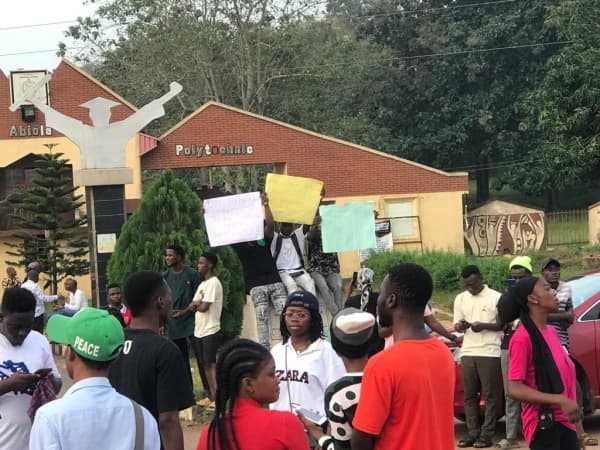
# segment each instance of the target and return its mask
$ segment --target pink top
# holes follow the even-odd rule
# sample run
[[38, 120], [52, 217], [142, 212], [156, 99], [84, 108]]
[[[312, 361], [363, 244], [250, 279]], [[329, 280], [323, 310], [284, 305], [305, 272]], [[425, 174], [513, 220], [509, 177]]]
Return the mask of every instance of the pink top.
[[[514, 381], [523, 381], [525, 385], [537, 389], [535, 378], [531, 341], [528, 333], [524, 326], [519, 326], [511, 338], [509, 346], [509, 364], [508, 379]], [[563, 395], [576, 402], [576, 382], [575, 367], [568, 354], [561, 344], [557, 332], [552, 326], [548, 325], [545, 329], [540, 330], [550, 350], [555, 361], [565, 389]], [[532, 440], [538, 424], [538, 417], [539, 405], [522, 403], [522, 412], [523, 434], [528, 445]], [[567, 416], [562, 412], [558, 406], [552, 406], [554, 421], [560, 423], [569, 429], [576, 430], [575, 424], [570, 423]]]

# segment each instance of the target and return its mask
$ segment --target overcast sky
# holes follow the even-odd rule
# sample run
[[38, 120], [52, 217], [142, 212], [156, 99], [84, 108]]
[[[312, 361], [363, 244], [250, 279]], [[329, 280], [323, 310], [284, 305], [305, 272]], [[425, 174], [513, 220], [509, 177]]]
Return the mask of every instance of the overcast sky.
[[[77, 17], [91, 15], [95, 9], [96, 5], [84, 5], [84, 0], [0, 0], [2, 13], [0, 17], [0, 67], [7, 75], [11, 70], [22, 69], [54, 69], [59, 62], [59, 58], [55, 55], [59, 41], [69, 43], [63, 33], [70, 25], [74, 24]], [[11, 29], [9, 28], [63, 21], [73, 21], [73, 23], [66, 23], [54, 25]], [[15, 55], [8, 54], [37, 51], [50, 50], [45, 52]], [[68, 52], [67, 57], [74, 53]]]

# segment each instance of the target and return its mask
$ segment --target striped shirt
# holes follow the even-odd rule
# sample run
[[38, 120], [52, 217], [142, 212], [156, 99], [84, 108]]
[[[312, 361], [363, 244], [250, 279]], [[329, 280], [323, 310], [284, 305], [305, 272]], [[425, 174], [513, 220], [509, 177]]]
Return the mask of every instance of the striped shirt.
[[[570, 309], [573, 309], [572, 298], [572, 290], [570, 285], [560, 280], [558, 286], [555, 291], [559, 304], [557, 312], [564, 312]], [[561, 345], [570, 351], [568, 329], [560, 322], [549, 322], [557, 331], [560, 339]]]

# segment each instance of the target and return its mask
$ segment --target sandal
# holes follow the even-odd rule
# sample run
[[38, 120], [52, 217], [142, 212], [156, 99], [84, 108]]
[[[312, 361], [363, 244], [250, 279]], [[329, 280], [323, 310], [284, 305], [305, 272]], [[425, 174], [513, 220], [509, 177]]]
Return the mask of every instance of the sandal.
[[493, 445], [491, 440], [482, 439], [478, 439], [473, 445], [474, 448], [485, 448], [492, 447], [492, 445]]
[[472, 438], [467, 438], [459, 441], [457, 445], [459, 448], [463, 448], [472, 447], [473, 445], [477, 440], [478, 439]]
[[502, 439], [502, 440], [495, 444], [495, 448], [498, 448], [502, 450], [506, 450], [515, 449], [519, 447], [519, 445], [517, 442], [508, 440], [509, 439]]
[[586, 433], [583, 433], [580, 438], [584, 445], [589, 446], [597, 446], [598, 444], [598, 439], [593, 437]]

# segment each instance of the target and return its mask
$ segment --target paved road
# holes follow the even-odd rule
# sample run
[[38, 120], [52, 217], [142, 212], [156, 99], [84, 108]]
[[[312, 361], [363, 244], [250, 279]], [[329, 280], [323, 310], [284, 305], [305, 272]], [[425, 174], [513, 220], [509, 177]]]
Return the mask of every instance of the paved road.
[[[202, 427], [198, 422], [184, 422], [182, 424], [185, 442], [185, 450], [195, 450], [197, 441]], [[600, 409], [595, 415], [585, 419], [584, 427], [587, 432], [600, 440]], [[57, 357], [57, 365], [63, 377], [63, 387], [61, 394], [72, 384], [67, 375], [63, 357]], [[466, 429], [464, 423], [455, 420], [455, 429], [457, 441], [466, 436]], [[502, 420], [498, 425], [495, 442], [499, 441], [502, 437], [504, 432], [504, 424]], [[600, 450], [600, 447], [589, 447], [587, 448], [593, 450], [595, 449]], [[523, 441], [521, 449], [527, 449]]]

